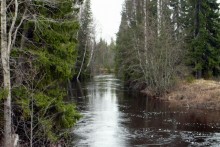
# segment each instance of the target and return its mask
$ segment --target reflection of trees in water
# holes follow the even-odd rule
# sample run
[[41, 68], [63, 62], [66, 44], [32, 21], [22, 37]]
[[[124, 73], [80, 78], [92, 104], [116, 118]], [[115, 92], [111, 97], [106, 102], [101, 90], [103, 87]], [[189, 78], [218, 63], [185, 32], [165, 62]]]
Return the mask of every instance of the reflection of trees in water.
[[[218, 124], [219, 120], [219, 113], [217, 112], [213, 112], [209, 113], [204, 110], [188, 110], [184, 108], [174, 107], [169, 107], [169, 104], [170, 103], [155, 99], [147, 98], [139, 94], [133, 94], [133, 95], [126, 92], [122, 93], [118, 91], [117, 96], [125, 98], [118, 102], [122, 105], [126, 105], [127, 106], [121, 108], [122, 111], [131, 115], [132, 116], [130, 119], [131, 121], [129, 128], [136, 127], [149, 127], [154, 128], [167, 129], [175, 131], [190, 131], [209, 132], [213, 132], [217, 131], [215, 126], [211, 125], [214, 124]], [[126, 102], [123, 101], [126, 100]]]
[[77, 82], [72, 82], [70, 86], [69, 87], [69, 96], [71, 99], [72, 100], [78, 99], [81, 98], [85, 98], [87, 95], [87, 89], [85, 87], [85, 83]]
[[[188, 143], [183, 139], [180, 134], [184, 132], [191, 132], [191, 134], [184, 134], [188, 137], [192, 137], [195, 142], [199, 139], [195, 137], [197, 136], [206, 134], [205, 137], [212, 137], [214, 132], [219, 131], [216, 128], [210, 125], [210, 122], [215, 122], [217, 125], [218, 117], [218, 113], [212, 112], [212, 115], [205, 115], [206, 111], [200, 110], [187, 110], [182, 108], [174, 107], [169, 107], [169, 103], [159, 100], [155, 99], [147, 98], [139, 94], [130, 94], [127, 92], [118, 92], [116, 96], [123, 97], [119, 99], [119, 105], [122, 106], [119, 110], [124, 113], [126, 117], [129, 121], [123, 124], [126, 126], [124, 127], [129, 129], [130, 134], [134, 134], [136, 139], [129, 140], [131, 144], [151, 144], [160, 143], [165, 144], [170, 141], [172, 144], [179, 145], [177, 144], [186, 146], [190, 143]], [[178, 140], [178, 136], [182, 138], [181, 140], [177, 141]]]
[[205, 111], [193, 110], [195, 111], [191, 110], [193, 111], [187, 111], [187, 112], [183, 117], [179, 117], [177, 121], [181, 123], [181, 124], [178, 125], [178, 129], [180, 130], [189, 131], [209, 132], [213, 132], [220, 131], [220, 129], [215, 127], [218, 123], [220, 121], [215, 119], [219, 117], [218, 113], [213, 112], [211, 116], [207, 113]]

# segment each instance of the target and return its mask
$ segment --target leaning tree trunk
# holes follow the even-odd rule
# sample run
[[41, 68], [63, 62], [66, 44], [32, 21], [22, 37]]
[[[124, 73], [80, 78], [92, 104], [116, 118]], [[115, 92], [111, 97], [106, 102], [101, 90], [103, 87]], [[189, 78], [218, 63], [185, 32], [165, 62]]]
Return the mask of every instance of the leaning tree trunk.
[[7, 11], [6, 4], [6, 0], [2, 0], [1, 3], [1, 56], [3, 72], [3, 76], [4, 90], [6, 94], [5, 96], [4, 103], [4, 146], [7, 147], [11, 147], [12, 145], [12, 140], [11, 121], [11, 90], [10, 73], [9, 58], [9, 54], [7, 38], [7, 28], [6, 11]]

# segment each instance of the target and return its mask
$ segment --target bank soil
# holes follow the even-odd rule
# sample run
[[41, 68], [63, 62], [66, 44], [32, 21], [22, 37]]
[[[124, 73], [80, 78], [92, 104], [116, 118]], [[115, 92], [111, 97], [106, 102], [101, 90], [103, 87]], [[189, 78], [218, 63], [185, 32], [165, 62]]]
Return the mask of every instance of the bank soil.
[[169, 101], [171, 105], [177, 105], [191, 108], [208, 109], [216, 110], [220, 110], [220, 82], [208, 80], [196, 80], [191, 83], [183, 82], [182, 82], [177, 85], [176, 88], [169, 93], [164, 96], [165, 99]]

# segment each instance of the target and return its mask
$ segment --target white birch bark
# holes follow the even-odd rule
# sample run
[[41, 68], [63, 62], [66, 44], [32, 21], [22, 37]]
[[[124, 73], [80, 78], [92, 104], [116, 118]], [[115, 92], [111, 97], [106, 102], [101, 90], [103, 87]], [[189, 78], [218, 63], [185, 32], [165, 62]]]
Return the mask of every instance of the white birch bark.
[[86, 67], [86, 69], [91, 65], [91, 61], [92, 61], [94, 55], [94, 51], [96, 43], [95, 42], [95, 38], [94, 38], [92, 43], [91, 44], [91, 51], [88, 63]]
[[80, 74], [81, 74], [84, 63], [87, 50], [87, 40], [86, 43], [83, 57], [80, 69], [77, 76], [77, 81], [79, 81]]
[[15, 24], [17, 19], [18, 7], [18, 1], [16, 0], [14, 2], [15, 6], [15, 10], [10, 27], [8, 34], [7, 33], [7, 7], [6, 0], [1, 0], [1, 57], [3, 77], [4, 90], [6, 94], [5, 96], [4, 103], [4, 146], [7, 147], [12, 147], [16, 145], [18, 140], [12, 136], [16, 134], [12, 134], [12, 120], [11, 113], [12, 109], [11, 104], [11, 83], [10, 78], [11, 80], [10, 69], [10, 53], [17, 33], [16, 31], [13, 39], [13, 31], [15, 28]]
[[12, 145], [12, 140], [11, 121], [11, 90], [10, 75], [9, 56], [8, 44], [7, 35], [7, 18], [6, 13], [7, 9], [6, 0], [2, 0], [1, 3], [1, 59], [3, 71], [3, 77], [4, 89], [6, 93], [5, 99], [4, 102], [4, 146], [7, 147], [11, 147]]

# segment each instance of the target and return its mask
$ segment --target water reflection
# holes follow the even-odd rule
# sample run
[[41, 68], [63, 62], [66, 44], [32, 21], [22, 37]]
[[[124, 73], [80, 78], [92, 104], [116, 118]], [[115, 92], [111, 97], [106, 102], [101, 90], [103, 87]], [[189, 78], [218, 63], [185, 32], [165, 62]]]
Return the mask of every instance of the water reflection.
[[179, 109], [181, 108], [171, 107], [169, 104], [162, 101], [146, 98], [141, 95], [133, 93], [131, 94], [127, 91], [123, 91], [120, 81], [116, 79], [111, 75], [106, 76], [98, 76], [94, 78], [94, 80], [88, 83], [83, 86], [86, 91], [87, 97], [80, 97], [77, 101], [84, 116], [73, 130], [74, 134], [74, 146], [110, 147], [148, 146], [218, 146], [220, 143], [220, 121], [219, 112], [209, 111], [195, 110]]
[[127, 146], [126, 145], [123, 139], [120, 138], [123, 136], [118, 136], [121, 132], [119, 124], [120, 124], [120, 114], [118, 108], [118, 103], [116, 95], [116, 91], [117, 85], [114, 80], [109, 80], [108, 78], [112, 79], [112, 76], [103, 77], [99, 76], [101, 77], [96, 77], [93, 82], [92, 82], [87, 86], [88, 92], [90, 95], [86, 102], [87, 108], [83, 111], [84, 117], [74, 131], [75, 135], [79, 135], [80, 139], [76, 142], [76, 146], [84, 146], [88, 145], [93, 147], [103, 147], [103, 146], [107, 147], [111, 147], [118, 146], [119, 144], [123, 146]]

